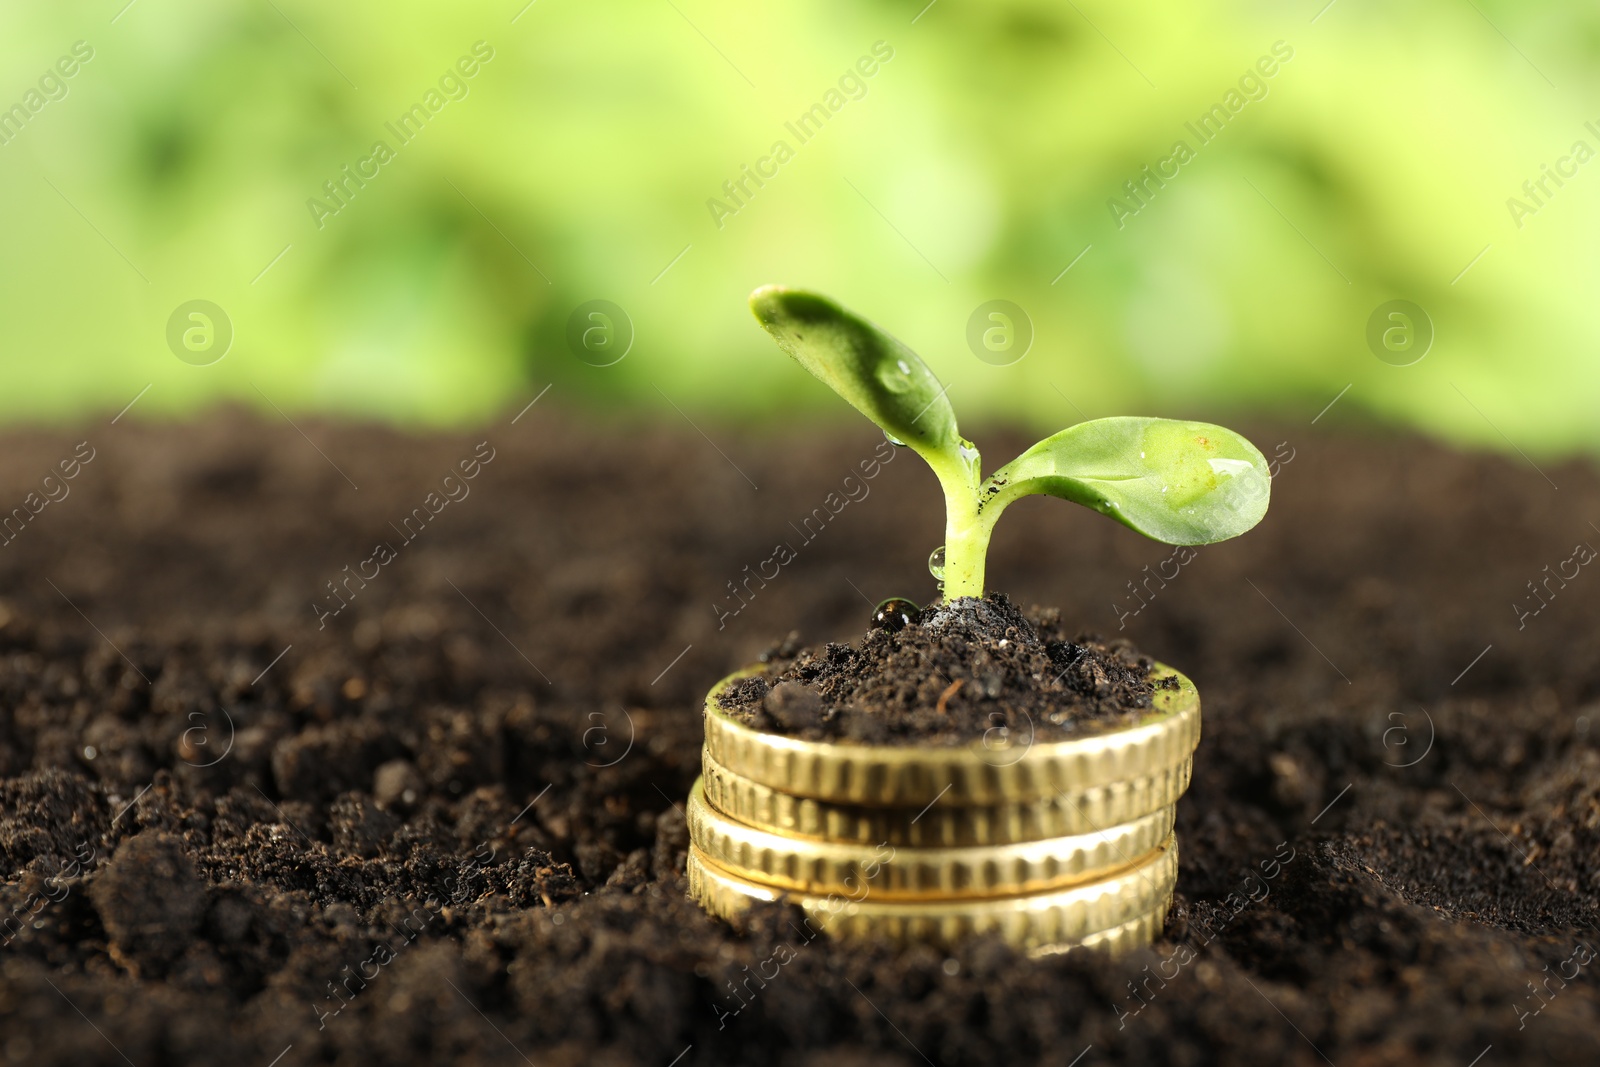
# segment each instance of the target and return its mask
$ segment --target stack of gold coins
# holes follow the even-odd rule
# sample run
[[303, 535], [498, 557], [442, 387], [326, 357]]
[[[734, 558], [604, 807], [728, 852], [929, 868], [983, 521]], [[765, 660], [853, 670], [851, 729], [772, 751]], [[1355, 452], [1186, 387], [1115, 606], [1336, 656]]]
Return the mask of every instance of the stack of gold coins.
[[1201, 726], [1198, 695], [1188, 678], [1159, 666], [1152, 677], [1174, 679], [1156, 690], [1152, 710], [1134, 726], [1055, 742], [989, 738], [965, 747], [917, 747], [805, 741], [752, 728], [731, 718], [719, 705], [723, 689], [760, 668], [737, 673], [713, 688], [706, 702], [703, 771], [688, 799], [690, 893], [708, 912], [731, 919], [758, 901], [789, 900], [804, 909], [811, 932], [843, 937], [877, 936], [949, 946], [971, 934], [992, 932], [1034, 955], [1092, 946], [1114, 954], [1150, 943], [1163, 926], [1176, 878], [1175, 804], [1187, 787]]

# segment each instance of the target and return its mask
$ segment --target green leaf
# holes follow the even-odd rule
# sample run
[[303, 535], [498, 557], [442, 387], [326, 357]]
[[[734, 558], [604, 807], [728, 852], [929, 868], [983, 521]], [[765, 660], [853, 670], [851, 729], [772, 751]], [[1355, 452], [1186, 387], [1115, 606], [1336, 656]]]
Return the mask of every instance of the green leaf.
[[895, 439], [915, 449], [926, 458], [956, 459], [960, 441], [953, 409], [937, 379], [916, 353], [891, 335], [818, 293], [767, 285], [751, 294], [750, 305], [757, 319], [788, 355]]
[[1002, 507], [1024, 494], [1049, 494], [1088, 506], [1153, 539], [1176, 545], [1208, 544], [1237, 536], [1257, 524], [1267, 511], [1271, 482], [1265, 458], [1248, 440], [1228, 429], [1211, 424], [1139, 417], [1114, 417], [1080, 423], [1038, 443], [991, 476], [983, 487], [984, 509]]

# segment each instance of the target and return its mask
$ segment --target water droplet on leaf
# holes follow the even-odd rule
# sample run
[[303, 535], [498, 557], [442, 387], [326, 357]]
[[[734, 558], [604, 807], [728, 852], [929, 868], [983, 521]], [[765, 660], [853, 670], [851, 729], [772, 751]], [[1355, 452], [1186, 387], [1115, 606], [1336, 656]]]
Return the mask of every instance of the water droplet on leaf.
[[958, 455], [975, 478], [981, 475], [979, 465], [981, 461], [977, 448], [969, 441], [962, 439], [958, 445]]
[[1231, 476], [1237, 476], [1253, 469], [1253, 464], [1248, 460], [1213, 458], [1206, 461], [1214, 472]]
[[885, 439], [897, 447], [906, 447], [906, 443], [903, 441], [895, 437], [886, 430], [883, 431]]
[[946, 555], [945, 546], [940, 545], [929, 555], [928, 564], [930, 574], [941, 582], [944, 580]]
[[876, 376], [883, 387], [892, 393], [903, 394], [913, 389], [915, 385], [911, 373], [911, 366], [901, 359], [897, 365], [882, 363], [876, 368]]

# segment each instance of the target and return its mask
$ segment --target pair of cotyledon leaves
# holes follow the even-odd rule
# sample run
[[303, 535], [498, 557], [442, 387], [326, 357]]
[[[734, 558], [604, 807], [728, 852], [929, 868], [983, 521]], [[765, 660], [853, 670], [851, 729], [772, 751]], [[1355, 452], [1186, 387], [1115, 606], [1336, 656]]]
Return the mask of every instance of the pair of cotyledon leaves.
[[[1209, 544], [1236, 536], [1256, 525], [1267, 511], [1271, 481], [1265, 458], [1246, 438], [1213, 424], [1144, 417], [1113, 417], [1080, 422], [1034, 445], [980, 483], [971, 478], [980, 507], [1001, 507], [1020, 496], [1045, 493], [1090, 507], [1153, 539], [1176, 545]], [[897, 339], [820, 294], [769, 285], [751, 294], [751, 307], [759, 321], [789, 355], [897, 441], [917, 451], [938, 472], [970, 467], [976, 454], [961, 437], [946, 391], [918, 355]]]

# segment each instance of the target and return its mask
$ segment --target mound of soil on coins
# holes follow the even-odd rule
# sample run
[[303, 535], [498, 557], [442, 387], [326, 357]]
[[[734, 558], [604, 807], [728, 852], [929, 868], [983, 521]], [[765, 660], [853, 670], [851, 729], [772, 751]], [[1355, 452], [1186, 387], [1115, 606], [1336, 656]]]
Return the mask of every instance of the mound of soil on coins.
[[1154, 685], [1177, 686], [1170, 677], [1151, 682], [1153, 661], [1124, 640], [1108, 644], [1092, 633], [1066, 639], [1057, 609], [1021, 611], [1001, 592], [982, 598], [961, 597], [920, 611], [907, 601], [891, 601], [875, 613], [875, 625], [856, 645], [833, 643], [797, 650], [782, 644], [764, 656], [766, 668], [729, 685], [718, 698], [731, 717], [755, 728], [808, 740], [951, 746], [977, 741], [1017, 744], [1058, 740], [1136, 723], [1151, 708]]
[[[27, 1065], [646, 1067], [1199, 1064], [1587, 1064], [1600, 1062], [1600, 719], [1594, 567], [1528, 594], [1549, 573], [1573, 574], [1574, 542], [1600, 545], [1600, 476], [1589, 462], [1527, 462], [1455, 452], [1424, 440], [1299, 425], [1242, 427], [1279, 462], [1271, 512], [1246, 538], [1179, 554], [1086, 510], [1047, 499], [1020, 501], [995, 530], [989, 584], [1137, 647], [1194, 679], [1206, 708], [1192, 785], [1177, 810], [1182, 871], [1167, 929], [1151, 948], [1117, 961], [1071, 955], [1033, 960], [984, 937], [954, 949], [813, 940], [793, 907], [765, 904], [734, 929], [686, 900], [684, 802], [700, 767], [705, 692], [793, 629], [800, 645], [858, 640], [879, 598], [934, 596], [926, 558], [944, 529], [937, 487], [912, 457], [887, 462], [822, 529], [800, 521], [882, 442], [876, 431], [712, 427], [716, 448], [682, 421], [611, 428], [564, 408], [559, 388], [523, 416], [461, 436], [299, 422], [229, 413], [174, 426], [109, 421], [0, 435], [0, 515], [11, 515], [66, 458], [79, 465], [0, 545], [0, 1064]], [[794, 555], [751, 599], [727, 592], [782, 542]], [[1016, 454], [1038, 435], [978, 432], [985, 455]]]

